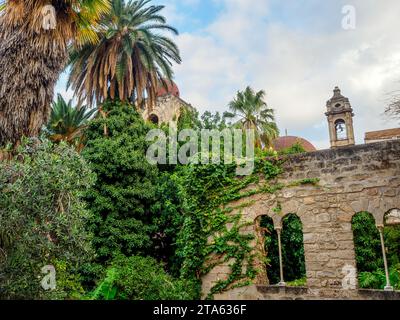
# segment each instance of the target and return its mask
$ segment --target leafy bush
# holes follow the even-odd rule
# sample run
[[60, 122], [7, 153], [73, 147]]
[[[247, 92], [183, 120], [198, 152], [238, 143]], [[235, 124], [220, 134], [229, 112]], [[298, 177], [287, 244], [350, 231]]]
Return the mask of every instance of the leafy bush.
[[[374, 217], [369, 212], [361, 212], [354, 216], [352, 222], [354, 237], [357, 267], [359, 274], [359, 284], [361, 288], [379, 289], [383, 289], [386, 284], [386, 279], [379, 232], [376, 226]], [[384, 228], [384, 235], [388, 264], [390, 270], [389, 274], [391, 283], [396, 289], [400, 288], [400, 226], [388, 226]]]
[[133, 257], [118, 256], [113, 260], [111, 265], [107, 270], [106, 276], [92, 293], [89, 299], [104, 300], [183, 300], [193, 298], [193, 293], [187, 290], [191, 287], [181, 280], [175, 280], [165, 272], [162, 266], [154, 259], [149, 257], [131, 256]]
[[98, 257], [98, 262], [103, 263], [122, 253], [128, 256], [138, 254], [146, 254], [152, 249], [152, 235], [155, 229], [152, 223], [150, 208], [157, 201], [156, 189], [158, 173], [157, 167], [149, 164], [145, 157], [148, 144], [145, 139], [147, 133], [150, 128], [143, 120], [132, 105], [116, 102], [108, 102], [102, 106], [102, 113], [107, 114], [106, 118], [99, 117], [90, 122], [86, 131], [87, 145], [81, 155], [89, 162], [92, 169], [97, 174], [97, 183], [86, 195], [87, 202], [93, 215], [90, 225], [90, 229], [94, 234], [94, 244]]
[[[19, 148], [14, 158], [8, 162], [0, 162], [0, 269], [1, 297], [13, 299], [36, 299], [53, 297], [60, 298], [66, 297], [75, 289], [68, 284], [60, 282], [55, 292], [44, 292], [40, 283], [43, 276], [40, 269], [47, 265], [55, 265], [57, 273], [60, 269], [65, 280], [75, 278], [72, 274], [77, 267], [92, 256], [90, 243], [91, 237], [85, 229], [85, 224], [90, 215], [81, 199], [82, 195], [94, 182], [94, 177], [85, 161], [73, 150], [64, 143], [56, 146], [47, 141], [41, 141], [30, 140], [23, 143]], [[68, 265], [63, 263], [68, 260]]]
[[289, 155], [302, 153], [306, 152], [305, 148], [302, 146], [300, 142], [296, 142], [296, 143], [291, 146], [291, 147], [284, 149], [279, 152], [279, 154], [284, 155]]
[[[361, 288], [378, 289], [383, 289], [386, 285], [386, 277], [384, 269], [378, 269], [372, 272], [359, 272], [359, 285]], [[389, 276], [391, 284], [396, 290], [400, 290], [400, 264], [395, 266], [390, 269]]]
[[181, 177], [177, 172], [161, 172], [157, 182], [157, 190], [158, 198], [156, 203], [152, 206], [153, 222], [157, 229], [153, 239], [154, 246], [153, 248], [155, 257], [166, 265], [166, 269], [174, 276], [179, 277], [181, 268], [182, 260], [176, 255], [177, 245], [177, 236], [183, 225], [184, 221], [183, 208], [183, 204], [185, 200], [184, 195], [184, 190], [182, 190]]
[[376, 226], [374, 217], [369, 212], [362, 212], [357, 214], [353, 217], [352, 224], [354, 238], [357, 268], [359, 272], [373, 272], [379, 269], [383, 269], [383, 262], [381, 245], [379, 232]]

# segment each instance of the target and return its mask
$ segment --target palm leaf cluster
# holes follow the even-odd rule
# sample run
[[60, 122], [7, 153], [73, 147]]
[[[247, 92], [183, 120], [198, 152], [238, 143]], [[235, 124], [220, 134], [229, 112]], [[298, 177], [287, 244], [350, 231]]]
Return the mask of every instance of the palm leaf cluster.
[[65, 141], [70, 144], [76, 144], [79, 150], [83, 147], [83, 131], [86, 127], [86, 124], [96, 112], [96, 109], [89, 109], [86, 106], [74, 107], [71, 100], [67, 103], [60, 94], [57, 99], [53, 104], [50, 118], [46, 130], [51, 140], [57, 142]]
[[275, 121], [274, 110], [268, 107], [267, 103], [264, 101], [265, 95], [264, 91], [255, 92], [252, 88], [248, 87], [243, 91], [239, 91], [236, 97], [229, 105], [230, 112], [226, 112], [224, 115], [225, 118], [239, 119], [233, 124], [240, 127], [244, 130], [254, 130], [256, 135], [256, 145], [259, 147], [263, 146], [268, 147], [272, 145], [272, 141], [279, 136], [279, 130]]
[[[49, 35], [53, 41], [62, 43], [74, 39], [80, 45], [88, 42], [93, 43], [98, 40], [96, 30], [99, 25], [100, 18], [109, 11], [111, 5], [110, 0], [71, 0], [63, 1], [59, 0], [55, 1], [43, 0], [0, 0], [0, 9], [4, 16], [3, 23], [8, 27], [17, 27], [19, 32], [24, 32], [30, 35], [45, 34]], [[56, 29], [45, 32], [43, 29], [43, 8], [47, 5], [52, 5], [56, 13]], [[46, 38], [40, 38], [38, 45], [46, 45]]]
[[150, 108], [154, 105], [157, 89], [165, 79], [171, 79], [173, 75], [172, 64], [181, 62], [179, 50], [173, 40], [164, 35], [165, 31], [177, 35], [177, 30], [167, 24], [165, 18], [159, 13], [165, 6], [153, 5], [148, 6], [149, 0], [132, 1], [114, 0], [112, 4], [112, 11], [102, 20], [102, 24], [98, 31], [98, 36], [101, 41], [97, 44], [87, 44], [79, 49], [73, 49], [70, 56], [71, 72], [68, 85], [74, 90], [80, 102], [86, 100], [88, 105], [100, 104], [109, 98], [124, 101], [134, 102], [141, 106], [146, 100]]

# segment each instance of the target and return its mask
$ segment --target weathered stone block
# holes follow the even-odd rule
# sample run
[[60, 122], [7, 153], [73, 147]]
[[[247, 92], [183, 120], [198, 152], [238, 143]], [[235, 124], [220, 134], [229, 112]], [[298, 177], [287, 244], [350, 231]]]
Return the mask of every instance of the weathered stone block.
[[[370, 211], [379, 223], [383, 223], [383, 214], [391, 208], [400, 207], [400, 140], [381, 143], [329, 150], [290, 156], [284, 165], [284, 173], [275, 181], [288, 185], [299, 179], [316, 177], [320, 179], [319, 186], [303, 185], [291, 188], [285, 188], [277, 194], [259, 194], [234, 203], [238, 204], [253, 200], [255, 204], [243, 210], [243, 221], [254, 221], [257, 216], [268, 214], [273, 218], [275, 224], [279, 225], [283, 216], [289, 213], [297, 214], [301, 219], [303, 226], [303, 234], [305, 253], [308, 293], [302, 293], [301, 297], [344, 298], [361, 298], [356, 290], [341, 290], [341, 283], [344, 276], [342, 272], [344, 265], [356, 266], [353, 237], [351, 226], [352, 217], [357, 213], [363, 211]], [[267, 296], [272, 299], [281, 298], [292, 299], [293, 295], [288, 291], [281, 292], [279, 287], [275, 293], [270, 290], [264, 296], [251, 289], [246, 292], [233, 290], [220, 296], [228, 299], [237, 298], [263, 298]], [[211, 289], [212, 284], [231, 273], [229, 266], [225, 265], [203, 277], [203, 293]], [[278, 215], [271, 211], [280, 202], [283, 211]], [[244, 231], [251, 234], [258, 231], [254, 228], [247, 227]], [[238, 210], [231, 213], [231, 215], [239, 214]]]

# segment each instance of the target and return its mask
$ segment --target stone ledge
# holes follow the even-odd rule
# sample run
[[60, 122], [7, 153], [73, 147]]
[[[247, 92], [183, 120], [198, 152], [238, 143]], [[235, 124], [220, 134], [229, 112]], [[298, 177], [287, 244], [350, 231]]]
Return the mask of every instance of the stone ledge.
[[256, 287], [258, 292], [267, 300], [400, 300], [400, 291], [389, 291], [366, 289], [351, 290], [333, 289], [311, 289], [307, 287], [296, 287], [268, 286], [258, 285]]
[[297, 296], [300, 295], [304, 295], [309, 293], [309, 291], [307, 287], [299, 287], [281, 286], [277, 285], [267, 286], [260, 286], [262, 285], [258, 286], [257, 287], [258, 292], [265, 294], [276, 294], [293, 295]]
[[363, 289], [359, 289], [358, 292], [360, 296], [360, 297], [364, 297], [368, 300], [400, 300], [400, 291], [387, 291], [379, 290]]

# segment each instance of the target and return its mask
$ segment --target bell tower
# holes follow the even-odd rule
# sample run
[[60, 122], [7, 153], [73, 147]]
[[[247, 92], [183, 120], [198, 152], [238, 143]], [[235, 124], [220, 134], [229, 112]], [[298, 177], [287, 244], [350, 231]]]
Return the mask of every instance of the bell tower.
[[354, 131], [353, 126], [353, 121], [354, 113], [348, 98], [344, 97], [338, 87], [335, 87], [333, 97], [327, 101], [327, 111], [325, 114], [328, 120], [330, 137], [331, 148], [335, 148], [355, 145]]

